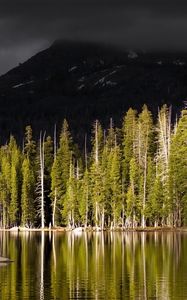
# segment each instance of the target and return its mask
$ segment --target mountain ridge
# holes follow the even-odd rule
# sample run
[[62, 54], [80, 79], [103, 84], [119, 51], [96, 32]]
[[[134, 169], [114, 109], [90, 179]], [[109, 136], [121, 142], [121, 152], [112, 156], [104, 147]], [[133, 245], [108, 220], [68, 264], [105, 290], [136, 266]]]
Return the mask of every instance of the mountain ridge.
[[140, 110], [144, 102], [153, 112], [157, 112], [158, 107], [165, 103], [173, 106], [174, 113], [179, 112], [187, 98], [187, 53], [146, 53], [142, 51], [128, 50], [121, 49], [110, 46], [91, 43], [67, 41], [55, 41], [50, 47], [38, 53], [23, 63], [0, 77], [0, 135], [3, 140], [7, 139], [10, 133], [22, 139], [24, 132], [24, 128], [27, 124], [31, 124], [35, 132], [45, 128], [51, 135], [55, 122], [60, 128], [63, 118], [67, 118], [74, 133], [79, 141], [86, 131], [90, 131], [90, 123], [99, 118], [105, 127], [111, 116], [118, 125], [126, 110], [130, 107]]

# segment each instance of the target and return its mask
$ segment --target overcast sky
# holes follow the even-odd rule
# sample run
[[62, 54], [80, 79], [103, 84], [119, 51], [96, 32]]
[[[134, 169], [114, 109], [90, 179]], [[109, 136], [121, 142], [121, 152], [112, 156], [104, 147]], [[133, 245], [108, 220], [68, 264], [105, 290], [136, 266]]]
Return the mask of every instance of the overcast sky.
[[102, 41], [130, 48], [157, 49], [176, 50], [187, 51], [187, 0], [0, 0], [0, 75], [39, 51], [49, 46], [55, 39], [60, 38], [64, 39]]

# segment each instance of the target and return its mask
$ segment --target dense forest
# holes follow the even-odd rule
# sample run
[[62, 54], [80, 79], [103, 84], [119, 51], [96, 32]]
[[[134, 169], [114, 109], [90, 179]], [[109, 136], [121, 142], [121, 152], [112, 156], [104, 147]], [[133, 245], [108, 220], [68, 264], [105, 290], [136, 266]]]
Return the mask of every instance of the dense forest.
[[0, 148], [0, 226], [6, 228], [20, 225], [26, 227], [48, 227], [67, 226], [71, 228], [78, 226], [91, 226], [114, 229], [118, 227], [133, 228], [139, 226], [171, 226], [178, 227], [187, 225], [187, 109], [183, 110], [179, 119], [172, 125], [171, 118], [171, 109], [165, 105], [158, 111], [157, 121], [153, 121], [152, 115], [145, 104], [140, 113], [130, 108], [124, 116], [121, 128], [116, 128], [110, 118], [109, 128], [105, 131], [98, 120], [94, 121], [91, 141], [85, 136], [85, 144], [82, 150], [74, 143], [69, 129], [67, 120], [64, 120], [59, 140], [56, 136], [56, 128], [54, 128], [54, 137], [46, 136], [45, 132], [40, 132], [40, 138], [38, 142], [33, 140], [31, 126], [26, 126], [25, 137], [22, 147], [18, 146], [15, 138], [11, 136], [9, 142]]

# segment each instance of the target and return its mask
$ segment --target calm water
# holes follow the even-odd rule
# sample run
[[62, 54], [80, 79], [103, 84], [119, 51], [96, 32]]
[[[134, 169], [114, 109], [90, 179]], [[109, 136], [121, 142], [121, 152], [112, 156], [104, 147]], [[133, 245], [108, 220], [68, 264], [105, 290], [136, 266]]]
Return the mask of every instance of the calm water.
[[183, 233], [94, 233], [85, 234], [84, 233], [77, 235], [73, 233], [41, 233], [0, 233], [0, 251], [2, 256], [7, 256], [15, 261], [10, 264], [0, 266], [0, 299], [6, 300], [17, 299], [35, 299], [39, 300], [58, 299], [142, 299], [187, 299], [187, 234]]

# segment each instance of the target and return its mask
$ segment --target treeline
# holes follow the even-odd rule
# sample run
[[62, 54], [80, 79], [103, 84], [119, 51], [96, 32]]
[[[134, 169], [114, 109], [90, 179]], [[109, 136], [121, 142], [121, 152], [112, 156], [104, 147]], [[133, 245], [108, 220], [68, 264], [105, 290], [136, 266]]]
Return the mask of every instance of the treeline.
[[[157, 122], [153, 122], [152, 114], [144, 104], [141, 114], [130, 108], [123, 118], [122, 128], [115, 128], [111, 118], [108, 130], [104, 130], [98, 120], [94, 122], [91, 143], [85, 136], [85, 145], [82, 153], [74, 143], [66, 120], [64, 120], [59, 141], [56, 138], [56, 129], [52, 138], [40, 132], [40, 139], [38, 143], [33, 140], [31, 126], [26, 126], [25, 139], [22, 147], [18, 146], [12, 135], [8, 143], [0, 147], [0, 227], [21, 226], [31, 227], [60, 226], [65, 225], [70, 227], [81, 226], [94, 226], [115, 228], [119, 226], [127, 227], [146, 226], [172, 226], [179, 227], [187, 224], [187, 110], [183, 110], [179, 119], [172, 126], [171, 119], [171, 109], [164, 105], [158, 112]], [[91, 151], [87, 150], [87, 144], [92, 144]]]

